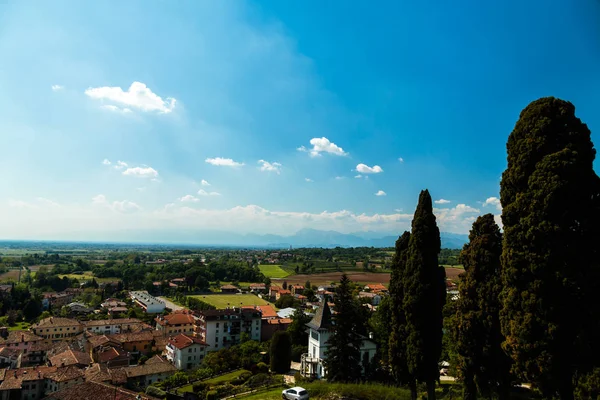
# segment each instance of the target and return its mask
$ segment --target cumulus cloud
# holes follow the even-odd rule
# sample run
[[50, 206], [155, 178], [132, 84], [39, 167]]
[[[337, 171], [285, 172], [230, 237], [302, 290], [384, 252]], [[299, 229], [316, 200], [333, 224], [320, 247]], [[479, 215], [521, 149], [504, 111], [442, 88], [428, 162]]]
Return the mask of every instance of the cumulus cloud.
[[207, 181], [203, 179], [201, 181], [201, 186], [211, 186], [211, 184]]
[[201, 188], [198, 192], [199, 195], [204, 196], [220, 196], [220, 193], [216, 192], [208, 192], [202, 189]]
[[404, 163], [404, 159], [401, 157], [399, 157], [398, 160], [399, 162]]
[[128, 164], [124, 162], [119, 160], [116, 164], [114, 168], [117, 169], [123, 169], [128, 167]]
[[502, 210], [502, 206], [500, 202], [500, 199], [496, 197], [488, 197], [483, 204], [484, 207], [488, 206], [492, 206], [496, 208], [496, 209], [500, 211]]
[[356, 171], [365, 174], [374, 174], [383, 172], [383, 170], [380, 166], [376, 165], [372, 167], [369, 166], [361, 163], [356, 166]]
[[109, 111], [116, 112], [126, 114], [133, 112], [128, 108], [121, 108], [114, 105], [103, 105], [99, 107], [101, 108]]
[[440, 200], [435, 200], [434, 202], [435, 204], [439, 204], [441, 205], [451, 203], [451, 201], [450, 200], [442, 199], [438, 199]]
[[358, 174], [359, 175], [354, 176], [354, 178], [358, 179], [362, 178], [362, 175]]
[[305, 178], [305, 181], [308, 182], [313, 182], [313, 180], [309, 178]]
[[384, 190], [380, 190], [374, 194], [377, 196], [385, 196], [387, 195], [386, 192], [382, 191]]
[[465, 204], [458, 204], [452, 208], [434, 208], [434, 213], [438, 222], [440, 229], [450, 232], [468, 232], [471, 227], [471, 217], [475, 217], [480, 214], [480, 210]]
[[64, 86], [56, 84], [51, 86], [52, 92], [53, 90], [55, 92], [60, 91], [64, 89]]
[[271, 163], [264, 160], [259, 160], [258, 163], [261, 164], [260, 169], [261, 171], [274, 172], [278, 174], [280, 174], [282, 165], [280, 163], [276, 162]]
[[[176, 99], [169, 97], [163, 100], [162, 98], [153, 92], [143, 83], [137, 81], [132, 83], [128, 90], [124, 91], [121, 87], [110, 87], [106, 86], [102, 87], [88, 88], [85, 92], [86, 95], [93, 99], [105, 101], [120, 105], [122, 110], [128, 109], [128, 107], [134, 108], [146, 112], [171, 113], [176, 105]], [[114, 112], [118, 107], [113, 104], [109, 104]]]
[[243, 163], [237, 162], [230, 158], [227, 158], [217, 157], [215, 158], [207, 158], [206, 157], [205, 162], [215, 166], [237, 167], [243, 166], [245, 164]]
[[102, 162], [102, 164], [108, 166], [112, 164], [110, 160], [106, 159], [105, 158]]
[[342, 176], [337, 176], [336, 175], [335, 180], [342, 180], [345, 178]]
[[123, 171], [122, 174], [127, 176], [131, 176], [141, 178], [155, 178], [158, 176], [158, 172], [154, 169], [150, 167], [130, 167]]
[[325, 137], [319, 138], [313, 138], [309, 141], [312, 148], [307, 148], [304, 146], [299, 147], [297, 150], [299, 151], [308, 152], [311, 157], [316, 157], [321, 155], [321, 153], [328, 153], [340, 156], [346, 156], [348, 153]]
[[92, 205], [110, 210], [114, 212], [121, 213], [129, 213], [142, 210], [142, 208], [137, 204], [133, 202], [126, 200], [118, 201], [114, 201], [110, 202], [103, 193], [92, 197]]
[[192, 195], [186, 195], [178, 199], [182, 202], [198, 202], [199, 200], [199, 199]]

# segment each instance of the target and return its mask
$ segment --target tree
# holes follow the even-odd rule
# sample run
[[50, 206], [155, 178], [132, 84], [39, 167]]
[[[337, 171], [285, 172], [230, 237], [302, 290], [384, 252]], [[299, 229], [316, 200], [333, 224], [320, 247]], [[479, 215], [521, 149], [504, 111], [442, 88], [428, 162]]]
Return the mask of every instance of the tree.
[[271, 340], [270, 353], [270, 367], [272, 371], [281, 374], [289, 372], [291, 366], [292, 356], [292, 342], [289, 333], [285, 331], [276, 331]]
[[287, 331], [290, 335], [291, 339], [293, 345], [308, 346], [308, 336], [306, 324], [310, 322], [311, 317], [306, 314], [300, 309], [296, 309], [291, 317], [292, 321], [288, 326]]
[[426, 383], [429, 400], [435, 400], [435, 384], [439, 379], [439, 362], [442, 344], [442, 326], [443, 322], [442, 311], [446, 299], [445, 278], [445, 269], [439, 266], [437, 256], [440, 251], [441, 245], [439, 232], [433, 212], [431, 196], [426, 189], [420, 193], [419, 200], [412, 223], [412, 231], [408, 245], [403, 281], [404, 294], [403, 301], [403, 308], [406, 320], [406, 356], [408, 371], [417, 381]]
[[353, 298], [349, 279], [345, 273], [341, 277], [340, 284], [336, 289], [336, 295], [334, 299], [335, 309], [336, 313], [332, 316], [333, 322], [326, 352], [325, 366], [327, 373], [327, 379], [331, 381], [354, 382], [359, 380], [361, 375], [361, 361], [360, 349], [362, 342], [357, 321], [359, 317], [358, 308], [360, 306]]
[[501, 269], [500, 258], [502, 250], [502, 234], [491, 213], [477, 218], [470, 232], [469, 243], [465, 245], [460, 255], [460, 259], [465, 269], [465, 273], [461, 274], [459, 284], [459, 296], [456, 302], [455, 341], [458, 354], [458, 367], [462, 375], [464, 386], [464, 399], [475, 399], [478, 391], [482, 396], [489, 398], [495, 391], [500, 399], [508, 399], [510, 384], [510, 360], [501, 348], [504, 338], [501, 332], [499, 316], [501, 283]]
[[599, 240], [600, 180], [592, 168], [595, 154], [588, 127], [575, 116], [575, 108], [571, 103], [548, 96], [530, 103], [522, 112], [507, 142], [507, 167], [502, 176], [500, 196], [504, 234], [502, 258], [502, 307], [500, 317], [502, 331], [506, 338], [504, 348], [514, 361], [513, 368], [520, 378], [537, 386], [546, 398], [557, 396], [563, 399], [573, 399], [573, 384], [575, 373], [589, 370], [598, 354], [598, 303]]
[[288, 287], [287, 281], [284, 281], [282, 286], [285, 291], [286, 289], [287, 291]]

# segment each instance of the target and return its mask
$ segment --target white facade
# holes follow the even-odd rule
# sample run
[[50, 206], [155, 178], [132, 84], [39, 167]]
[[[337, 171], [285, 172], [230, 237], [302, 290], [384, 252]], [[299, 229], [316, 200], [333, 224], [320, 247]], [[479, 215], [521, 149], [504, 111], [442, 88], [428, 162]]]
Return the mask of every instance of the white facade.
[[170, 343], [166, 345], [166, 358], [179, 370], [191, 370], [197, 368], [202, 362], [206, 354], [206, 350], [207, 346], [199, 344], [193, 344], [182, 349], [177, 348], [174, 344]]
[[200, 316], [196, 322], [196, 333], [209, 346], [211, 351], [227, 348], [240, 343], [241, 334], [245, 332], [249, 335], [251, 340], [260, 341], [261, 335], [261, 311], [253, 310], [226, 309], [228, 310], [208, 310], [200, 312]]

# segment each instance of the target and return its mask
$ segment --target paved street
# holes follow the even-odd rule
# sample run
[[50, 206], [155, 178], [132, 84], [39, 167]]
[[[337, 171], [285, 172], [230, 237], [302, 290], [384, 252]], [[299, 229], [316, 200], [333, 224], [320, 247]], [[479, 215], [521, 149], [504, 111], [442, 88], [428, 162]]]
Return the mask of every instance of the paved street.
[[165, 303], [167, 308], [169, 308], [174, 311], [184, 309], [184, 307], [182, 307], [172, 302], [165, 297], [161, 296], [156, 297], [164, 301]]

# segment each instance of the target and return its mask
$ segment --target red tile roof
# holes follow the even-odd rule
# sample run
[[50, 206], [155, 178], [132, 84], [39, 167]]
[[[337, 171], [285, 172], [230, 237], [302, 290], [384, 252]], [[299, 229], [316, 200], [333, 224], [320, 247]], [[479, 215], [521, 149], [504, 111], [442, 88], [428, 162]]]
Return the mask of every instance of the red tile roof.
[[91, 359], [89, 355], [85, 353], [69, 349], [69, 350], [63, 352], [54, 356], [49, 359], [51, 365], [58, 366], [83, 365], [87, 365], [91, 364]]
[[180, 350], [188, 347], [194, 344], [200, 344], [198, 345], [209, 346], [205, 342], [198, 338], [189, 336], [184, 334], [180, 334], [169, 338], [169, 343]]
[[246, 309], [259, 309], [262, 313], [262, 318], [264, 319], [271, 318], [275, 318], [278, 316], [274, 308], [270, 305], [261, 305], [259, 306], [245, 306], [241, 308]]
[[157, 398], [144, 394], [137, 393], [132, 391], [110, 385], [105, 383], [97, 382], [86, 382], [82, 384], [73, 386], [53, 393], [46, 397], [45, 400], [136, 400], [138, 397], [143, 400], [158, 400]]
[[154, 320], [162, 326], [171, 325], [181, 325], [194, 324], [195, 320], [192, 315], [184, 312], [175, 312], [162, 317], [158, 317]]

